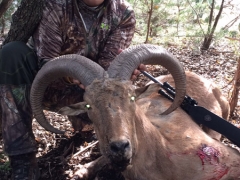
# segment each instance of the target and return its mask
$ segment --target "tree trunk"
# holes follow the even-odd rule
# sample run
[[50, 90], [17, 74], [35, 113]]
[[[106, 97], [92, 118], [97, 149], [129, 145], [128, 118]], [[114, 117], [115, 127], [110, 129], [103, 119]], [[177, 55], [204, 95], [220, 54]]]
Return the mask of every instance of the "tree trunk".
[[150, 8], [148, 12], [149, 16], [148, 17], [147, 29], [147, 33], [145, 43], [148, 43], [149, 35], [151, 27], [151, 19], [153, 11], [153, 0], [151, 0], [151, 3]]
[[236, 70], [234, 78], [235, 78], [235, 84], [234, 82], [232, 93], [229, 101], [230, 107], [230, 116], [232, 116], [237, 105], [239, 92], [240, 86], [240, 56], [238, 59], [238, 63], [237, 70]]
[[0, 138], [1, 140], [2, 132], [2, 110], [0, 105]]
[[42, 17], [43, 9], [45, 5], [45, 0], [22, 0], [20, 4], [20, 5], [16, 11], [12, 16], [12, 21], [10, 29], [6, 38], [4, 42], [3, 41], [3, 45], [9, 42], [14, 41], [22, 41], [26, 43], [28, 40], [32, 35], [34, 31], [37, 27]]
[[204, 40], [202, 45], [201, 50], [208, 50], [211, 44], [213, 38], [213, 34], [207, 34], [206, 36], [205, 34]]
[[209, 49], [210, 45], [212, 41], [215, 30], [217, 26], [219, 20], [222, 13], [224, 2], [224, 0], [222, 0], [222, 2], [218, 13], [214, 22], [213, 27], [211, 27], [211, 23], [213, 16], [213, 8], [215, 0], [213, 0], [211, 9], [210, 18], [209, 22], [208, 31], [204, 38], [204, 41], [201, 48], [202, 50], [206, 50]]
[[1, 4], [0, 5], [0, 19], [9, 7], [11, 4], [13, 0], [2, 0]]
[[4, 35], [5, 28], [5, 24], [6, 26], [4, 15], [1, 19], [1, 26], [2, 24], [1, 34]]

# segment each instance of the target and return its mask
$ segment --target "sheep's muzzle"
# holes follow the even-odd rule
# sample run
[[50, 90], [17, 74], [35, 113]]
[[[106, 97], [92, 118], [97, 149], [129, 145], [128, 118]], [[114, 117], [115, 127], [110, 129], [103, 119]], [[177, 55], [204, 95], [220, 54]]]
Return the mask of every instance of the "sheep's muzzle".
[[122, 171], [124, 171], [131, 162], [132, 158], [132, 148], [131, 143], [127, 140], [118, 140], [120, 141], [111, 142], [110, 145], [110, 153], [109, 158], [113, 165], [115, 169]]

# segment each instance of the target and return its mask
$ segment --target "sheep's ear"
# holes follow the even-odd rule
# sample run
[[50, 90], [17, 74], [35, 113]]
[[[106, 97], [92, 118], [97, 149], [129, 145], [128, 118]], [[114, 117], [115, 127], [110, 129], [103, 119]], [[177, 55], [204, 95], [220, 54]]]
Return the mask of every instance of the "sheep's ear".
[[80, 114], [86, 112], [87, 103], [85, 102], [81, 102], [67, 106], [64, 107], [59, 110], [58, 113], [64, 115], [75, 116]]

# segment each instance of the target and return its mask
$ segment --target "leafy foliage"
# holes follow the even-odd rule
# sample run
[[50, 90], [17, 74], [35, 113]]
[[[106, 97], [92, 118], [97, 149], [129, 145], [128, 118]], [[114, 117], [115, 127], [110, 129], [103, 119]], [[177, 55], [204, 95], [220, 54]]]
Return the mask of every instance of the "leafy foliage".
[[[208, 29], [210, 16], [211, 0], [154, 0], [153, 3], [152, 15], [150, 25], [150, 34], [148, 39], [150, 43], [161, 44], [170, 42], [174, 42], [178, 43], [178, 41], [186, 38], [193, 39], [200, 44], [203, 40], [204, 36], [208, 33]], [[148, 17], [150, 9], [150, 1], [144, 0], [131, 0], [129, 1], [133, 6], [135, 11], [137, 22], [136, 38], [134, 39], [134, 43], [144, 43], [144, 37], [139, 38], [139, 35], [142, 36], [146, 35], [147, 31]], [[219, 26], [217, 26], [217, 30], [214, 35], [214, 40], [219, 40], [224, 36], [228, 35], [231, 27], [225, 27], [232, 19], [220, 18]], [[239, 12], [238, 9], [240, 5], [240, 2], [236, 4], [231, 4], [231, 1], [226, 0], [222, 17], [229, 15], [233, 18], [237, 17], [238, 14], [232, 14]], [[219, 10], [220, 6], [219, 1], [217, 1], [214, 7], [213, 17], [212, 22], [214, 21]], [[238, 34], [239, 30], [234, 31]], [[160, 38], [161, 42], [158, 42]], [[233, 22], [232, 26], [235, 24]], [[224, 32], [222, 29], [224, 28]]]
[[4, 174], [8, 174], [10, 170], [10, 163], [7, 159], [6, 155], [4, 153], [0, 152], [0, 173]]

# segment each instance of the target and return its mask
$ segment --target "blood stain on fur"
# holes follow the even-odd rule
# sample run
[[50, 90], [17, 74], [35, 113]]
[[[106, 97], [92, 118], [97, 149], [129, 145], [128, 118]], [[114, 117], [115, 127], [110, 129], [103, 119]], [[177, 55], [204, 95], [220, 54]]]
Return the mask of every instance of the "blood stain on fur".
[[203, 169], [204, 171], [204, 165], [210, 164], [211, 165], [215, 166], [215, 168], [213, 172], [215, 175], [215, 176], [214, 180], [218, 180], [222, 178], [222, 177], [228, 173], [229, 169], [226, 165], [219, 163], [220, 152], [216, 149], [214, 147], [208, 146], [204, 144], [197, 152], [197, 154], [200, 159], [202, 163]]

